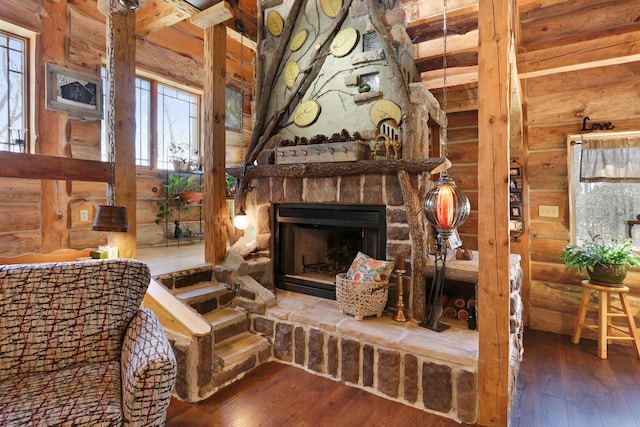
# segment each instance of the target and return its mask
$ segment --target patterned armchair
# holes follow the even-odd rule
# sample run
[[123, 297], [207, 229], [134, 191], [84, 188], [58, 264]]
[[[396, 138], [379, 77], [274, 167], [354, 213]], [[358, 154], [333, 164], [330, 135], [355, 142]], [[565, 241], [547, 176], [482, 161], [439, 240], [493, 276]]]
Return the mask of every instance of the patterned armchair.
[[176, 360], [163, 330], [153, 311], [139, 308], [150, 280], [149, 268], [136, 260], [115, 259], [39, 264], [0, 265], [0, 426], [46, 425], [163, 426], [176, 377]]

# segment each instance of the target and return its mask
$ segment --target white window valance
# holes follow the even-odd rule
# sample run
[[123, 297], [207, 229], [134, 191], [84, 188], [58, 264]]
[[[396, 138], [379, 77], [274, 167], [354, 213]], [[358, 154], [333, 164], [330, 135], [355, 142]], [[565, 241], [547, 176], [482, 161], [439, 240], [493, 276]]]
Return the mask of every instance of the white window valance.
[[640, 182], [640, 137], [621, 137], [611, 138], [604, 137], [596, 139], [586, 138], [582, 141], [581, 151], [580, 182], [595, 182], [599, 181], [616, 182]]

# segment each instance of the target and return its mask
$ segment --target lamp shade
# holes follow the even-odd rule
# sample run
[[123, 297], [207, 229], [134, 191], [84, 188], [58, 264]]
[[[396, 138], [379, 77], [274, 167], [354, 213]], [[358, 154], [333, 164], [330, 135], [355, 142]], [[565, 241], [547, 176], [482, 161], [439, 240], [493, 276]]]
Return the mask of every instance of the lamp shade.
[[423, 204], [423, 208], [426, 219], [436, 228], [437, 233], [441, 234], [445, 237], [448, 237], [452, 231], [465, 222], [469, 215], [470, 211], [470, 203], [467, 197], [457, 187], [454, 181], [444, 171], [434, 187], [427, 194]]
[[98, 208], [97, 213], [91, 230], [97, 231], [120, 232], [128, 232], [128, 225], [127, 208], [123, 206], [100, 205]]
[[244, 230], [248, 228], [250, 224], [249, 218], [244, 211], [242, 207], [241, 206], [239, 210], [237, 213], [234, 217], [233, 222], [234, 226], [240, 230]]

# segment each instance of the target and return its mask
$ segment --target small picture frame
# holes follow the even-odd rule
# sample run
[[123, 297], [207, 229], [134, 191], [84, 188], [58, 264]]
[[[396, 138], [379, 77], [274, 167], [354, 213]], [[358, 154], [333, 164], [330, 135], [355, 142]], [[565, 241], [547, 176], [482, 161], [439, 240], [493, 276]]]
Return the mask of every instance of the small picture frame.
[[51, 110], [65, 112], [74, 116], [87, 119], [103, 119], [103, 104], [102, 81], [101, 77], [88, 74], [68, 69], [54, 64], [46, 63], [45, 67], [46, 77], [45, 87], [46, 97], [46, 109]]
[[520, 220], [510, 220], [509, 224], [509, 228], [511, 232], [523, 232], [524, 230], [524, 225], [522, 221]]
[[522, 189], [522, 178], [518, 177], [512, 177], [510, 180], [510, 191], [521, 191]]
[[513, 204], [521, 204], [523, 201], [521, 192], [510, 192], [510, 203]]
[[226, 112], [225, 125], [227, 129], [240, 132], [242, 123], [241, 118], [243, 113], [242, 108], [242, 94], [239, 90], [226, 86]]
[[511, 167], [510, 170], [510, 175], [513, 179], [513, 177], [518, 177], [522, 176], [522, 171], [520, 167]]
[[448, 239], [448, 241], [450, 248], [454, 250], [462, 246], [462, 241], [458, 233], [457, 229], [451, 233], [451, 234]]
[[520, 205], [512, 205], [510, 208], [510, 217], [513, 219], [517, 219], [522, 217], [522, 206]]

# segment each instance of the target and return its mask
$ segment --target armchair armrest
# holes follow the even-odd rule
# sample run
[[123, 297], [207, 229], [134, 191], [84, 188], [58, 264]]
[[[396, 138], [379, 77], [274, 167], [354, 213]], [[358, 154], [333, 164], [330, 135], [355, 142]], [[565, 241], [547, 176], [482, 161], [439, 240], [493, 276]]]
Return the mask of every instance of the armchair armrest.
[[176, 379], [177, 367], [174, 353], [158, 319], [152, 311], [147, 309], [140, 309], [131, 321], [125, 335], [121, 356], [122, 390], [122, 403], [125, 421], [125, 425], [138, 426], [163, 426]]

